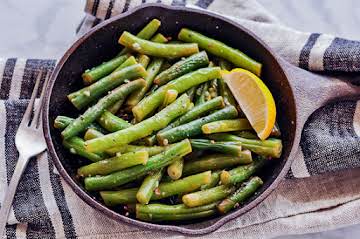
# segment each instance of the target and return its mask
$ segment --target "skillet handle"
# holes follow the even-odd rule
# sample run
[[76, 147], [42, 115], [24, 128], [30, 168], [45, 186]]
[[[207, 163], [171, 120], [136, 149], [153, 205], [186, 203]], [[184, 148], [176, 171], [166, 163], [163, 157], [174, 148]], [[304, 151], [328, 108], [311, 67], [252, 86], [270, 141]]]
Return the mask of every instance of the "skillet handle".
[[290, 84], [292, 87], [297, 107], [298, 125], [302, 128], [309, 116], [316, 110], [330, 102], [347, 99], [360, 99], [360, 87], [334, 77], [324, 76], [306, 71], [294, 66], [282, 59], [280, 61], [289, 79]]

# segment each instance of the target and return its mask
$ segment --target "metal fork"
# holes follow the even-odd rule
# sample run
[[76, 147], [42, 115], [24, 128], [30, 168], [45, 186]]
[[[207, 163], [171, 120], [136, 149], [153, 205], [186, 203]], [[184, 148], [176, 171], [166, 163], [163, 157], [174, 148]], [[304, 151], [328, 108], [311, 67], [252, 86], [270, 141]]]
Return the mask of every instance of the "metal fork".
[[38, 105], [31, 120], [32, 113], [34, 108], [35, 99], [39, 89], [39, 85], [43, 74], [42, 70], [37, 76], [36, 82], [28, 105], [16, 134], [15, 140], [15, 144], [19, 153], [19, 157], [12, 177], [6, 192], [5, 199], [1, 205], [0, 214], [0, 239], [4, 235], [6, 224], [16, 190], [22, 175], [31, 157], [38, 155], [46, 150], [46, 143], [43, 135], [41, 113], [42, 115], [42, 106], [45, 89], [49, 78], [49, 72], [46, 76]]

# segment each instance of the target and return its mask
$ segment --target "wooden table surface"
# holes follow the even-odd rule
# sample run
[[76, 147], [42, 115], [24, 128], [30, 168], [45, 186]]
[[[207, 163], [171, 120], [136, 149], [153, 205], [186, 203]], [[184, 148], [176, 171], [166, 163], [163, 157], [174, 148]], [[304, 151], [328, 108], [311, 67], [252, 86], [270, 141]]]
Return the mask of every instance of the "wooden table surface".
[[[48, 58], [59, 58], [68, 47], [74, 38], [74, 31], [83, 16], [84, 0], [40, 0], [22, 1], [0, 0], [0, 27], [1, 31], [0, 44], [0, 57]], [[351, 39], [360, 39], [360, 0], [257, 0], [262, 4], [287, 25], [299, 30], [313, 32], [327, 33]], [[351, 226], [351, 227], [325, 232], [305, 235], [281, 237], [281, 239], [317, 239], [340, 238], [351, 239], [360, 238], [360, 225]]]

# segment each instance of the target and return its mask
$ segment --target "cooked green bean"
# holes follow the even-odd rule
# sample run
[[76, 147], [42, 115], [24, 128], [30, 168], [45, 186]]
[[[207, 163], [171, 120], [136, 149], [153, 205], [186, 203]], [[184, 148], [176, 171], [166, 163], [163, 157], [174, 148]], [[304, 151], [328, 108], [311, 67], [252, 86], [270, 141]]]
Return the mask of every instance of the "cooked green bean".
[[175, 118], [185, 113], [188, 109], [190, 105], [190, 101], [187, 95], [185, 94], [180, 97], [173, 103], [164, 109], [153, 116], [137, 124], [124, 129], [104, 136], [100, 138], [93, 139], [85, 142], [86, 149], [90, 152], [102, 151], [113, 147], [119, 145], [124, 145], [149, 135], [153, 132], [165, 127]]
[[124, 154], [120, 155], [107, 159], [84, 166], [79, 168], [77, 174], [82, 177], [94, 176], [99, 175], [107, 175], [114, 172], [119, 171], [123, 169], [133, 167], [133, 166], [142, 164], [145, 165], [148, 159], [148, 153], [145, 151], [140, 151], [136, 152], [131, 152]]
[[138, 213], [136, 214], [136, 218], [145, 221], [153, 222], [170, 221], [178, 221], [191, 220], [203, 218], [212, 216], [216, 214], [216, 210], [212, 209], [212, 210], [203, 211], [195, 213], [179, 214], [158, 214]]
[[163, 175], [163, 169], [161, 169], [157, 171], [148, 175], [143, 181], [139, 189], [136, 194], [136, 200], [142, 204], [148, 204], [153, 194], [155, 189], [159, 186], [159, 183]]
[[215, 171], [211, 173], [211, 177], [210, 182], [206, 184], [201, 186], [201, 190], [204, 190], [212, 188], [218, 185], [220, 181], [220, 178], [221, 170], [216, 170], [218, 171]]
[[162, 72], [154, 79], [154, 83], [158, 85], [163, 85], [176, 78], [193, 71], [199, 68], [205, 67], [208, 65], [209, 61], [208, 57], [205, 51], [202, 51], [202, 52], [192, 55], [185, 59], [178, 62], [173, 65], [168, 69]]
[[182, 157], [186, 155], [191, 152], [191, 145], [189, 140], [184, 140], [180, 142], [170, 146], [163, 152], [148, 159], [146, 165], [140, 165], [136, 166], [113, 173], [105, 176], [93, 177], [88, 177], [84, 179], [85, 187], [88, 191], [94, 191], [110, 189], [119, 186], [123, 185], [145, 175], [150, 172], [160, 169], [172, 163], [173, 160], [179, 157]]
[[196, 213], [209, 210], [217, 208], [216, 207], [217, 203], [213, 203], [198, 207], [194, 207], [190, 208], [183, 204], [171, 205], [153, 203], [151, 204], [146, 205], [138, 204], [136, 206], [136, 210], [138, 213], [159, 214], [185, 214]]
[[84, 140], [88, 140], [100, 137], [102, 137], [104, 134], [94, 129], [90, 128], [88, 129], [87, 129], [84, 136]]
[[207, 81], [213, 79], [220, 77], [220, 68], [213, 67], [211, 68], [203, 68], [189, 73], [178, 78], [159, 88], [155, 92], [141, 100], [135, 107], [133, 107], [132, 111], [135, 117], [138, 122], [142, 120], [157, 108], [163, 102], [166, 92], [171, 89], [176, 90], [180, 94], [192, 87], [198, 85]]
[[[164, 132], [168, 130], [189, 122], [200, 117], [209, 112], [224, 107], [224, 102], [222, 97], [217, 97], [200, 105], [196, 106], [192, 108], [186, 113], [182, 116], [181, 116], [173, 122], [163, 129], [160, 130], [159, 133]], [[147, 145], [153, 145], [156, 141], [156, 135], [154, 135], [149, 137], [145, 138], [145, 141]]]
[[100, 116], [101, 116], [108, 107], [112, 105], [117, 101], [125, 97], [133, 91], [142, 87], [145, 85], [145, 81], [142, 78], [137, 80], [133, 81], [123, 85], [115, 89], [109, 94], [98, 101], [96, 104], [89, 108], [81, 115], [65, 128], [61, 133], [63, 138], [67, 139], [78, 134], [83, 131], [94, 121]]
[[165, 151], [166, 147], [164, 146], [147, 146], [129, 145], [120, 145], [106, 150], [105, 152], [110, 155], [114, 155], [117, 153], [124, 153], [131, 152], [144, 151], [148, 152], [149, 156], [152, 156], [160, 153], [164, 151]]
[[267, 140], [251, 139], [242, 138], [231, 134], [222, 133], [218, 134], [209, 135], [210, 138], [215, 140], [222, 141], [230, 141], [239, 143], [244, 149], [248, 149], [256, 154], [268, 157], [278, 158], [281, 156], [282, 150], [282, 142], [280, 139], [272, 138], [268, 138]]
[[159, 110], [161, 110], [174, 101], [175, 101], [178, 95], [178, 92], [175, 90], [170, 89], [170, 90], [167, 91], [165, 95], [164, 99], [162, 103], [159, 107]]
[[182, 28], [178, 36], [179, 39], [185, 42], [198, 43], [199, 47], [214, 55], [225, 59], [231, 62], [238, 67], [243, 68], [252, 72], [258, 76], [262, 75], [261, 74], [262, 64], [252, 59], [248, 56], [242, 52], [227, 45], [219, 41], [212, 39], [201, 34], [197, 32], [190, 30], [186, 28]]
[[[62, 116], [60, 115], [59, 117], [58, 115], [54, 121], [54, 128], [59, 129], [64, 129], [71, 123], [76, 119], [70, 118], [72, 117]], [[94, 129], [102, 133], [106, 133], [106, 132], [101, 126], [96, 123], [92, 123], [85, 129]]]
[[83, 139], [80, 138], [76, 136], [63, 140], [63, 146], [68, 149], [69, 149], [70, 153], [78, 155], [88, 159], [94, 162], [96, 162], [104, 159], [105, 157], [105, 155], [100, 153], [96, 154], [97, 153], [90, 153], [85, 150], [84, 143]]
[[124, 31], [120, 37], [118, 42], [124, 46], [136, 52], [147, 55], [151, 56], [167, 58], [177, 58], [191, 55], [195, 53], [199, 52], [198, 45], [193, 43], [177, 44], [169, 44], [157, 43], [146, 40], [141, 39], [137, 37], [126, 31]]
[[83, 81], [85, 85], [88, 85], [93, 83], [109, 74], [113, 71], [125, 61], [130, 55], [128, 54], [124, 54], [126, 55], [117, 56], [109, 61], [102, 63], [102, 64], [87, 70], [82, 74]]
[[233, 157], [235, 156], [229, 156], [221, 154], [217, 154], [207, 155], [195, 160], [187, 161], [185, 163], [183, 169], [183, 174], [184, 176], [208, 170], [216, 170], [234, 167], [239, 165], [248, 164], [252, 162], [252, 159], [251, 152], [247, 150], [243, 150], [241, 156]]
[[222, 120], [216, 121], [208, 123], [202, 126], [202, 132], [205, 134], [209, 134], [234, 131], [248, 130], [252, 130], [252, 127], [249, 122], [246, 118], [240, 118], [242, 119]]
[[[163, 64], [164, 60], [163, 58], [156, 58], [151, 61], [151, 62], [147, 69], [147, 76], [144, 78], [146, 82], [146, 86], [142, 88], [142, 89], [131, 94], [128, 98], [126, 104], [127, 105], [132, 108], [133, 107], [143, 98], [146, 93], [150, 88], [156, 75], [158, 74]], [[154, 42], [162, 43], [166, 43], [167, 39], [161, 34], [157, 34], [152, 40]]]
[[[144, 39], [150, 39], [156, 32], [159, 28], [161, 24], [161, 20], [160, 22], [158, 19], [154, 19], [148, 23], [136, 36], [139, 38]], [[130, 51], [129, 49], [125, 48], [118, 54], [121, 55], [125, 54]]]
[[[108, 92], [121, 84], [126, 80], [133, 79], [133, 78], [142, 77], [146, 76], [146, 71], [141, 64], [137, 64], [125, 68], [118, 71], [114, 72], [98, 81], [78, 91], [72, 93], [67, 96], [71, 102], [77, 109], [81, 109], [93, 102]], [[112, 105], [116, 103], [115, 101]]]
[[238, 113], [235, 107], [231, 106], [228, 106], [209, 115], [190, 122], [176, 127], [168, 130], [164, 132], [159, 132], [157, 135], [157, 139], [160, 144], [164, 145], [181, 140], [185, 138], [190, 138], [194, 136], [200, 135], [202, 133], [201, 128], [204, 124], [215, 121], [223, 119], [231, 119], [236, 117]]
[[138, 64], [138, 63], [135, 58], [134, 56], [130, 56], [127, 60], [114, 70], [113, 72], [116, 72], [121, 70], [125, 68], [133, 65]]
[[121, 204], [137, 203], [136, 202], [137, 200], [136, 195], [138, 191], [138, 188], [131, 188], [127, 189], [124, 189], [116, 191], [101, 191], [100, 194], [106, 206], [115, 206]]
[[147, 57], [149, 56], [143, 54], [139, 54], [139, 55], [136, 59], [136, 61], [140, 64], [145, 68], [147, 67], [150, 62], [150, 57]]
[[245, 181], [246, 180], [266, 164], [266, 159], [264, 158], [258, 158], [252, 163], [247, 165], [243, 165], [232, 169], [233, 170], [227, 171], [222, 171], [220, 177], [221, 183], [225, 185], [232, 184], [237, 184]]
[[183, 167], [184, 163], [184, 159], [182, 158], [180, 158], [176, 160], [168, 166], [167, 171], [168, 175], [174, 180], [181, 178], [182, 174]]
[[182, 198], [183, 203], [187, 206], [190, 207], [196, 207], [212, 203], [221, 200], [225, 198], [236, 190], [236, 186], [222, 185], [221, 185], [216, 187], [184, 195]]
[[124, 120], [116, 116], [110, 112], [109, 111], [105, 111], [97, 120], [100, 125], [104, 128], [110, 132], [115, 132], [129, 127], [133, 125]]
[[[158, 187], [153, 191], [156, 192], [152, 194], [151, 200], [157, 200], [168, 197], [176, 195], [180, 195], [198, 190], [201, 186], [209, 183], [211, 178], [211, 172], [207, 171], [199, 174], [189, 176], [175, 181], [167, 182], [160, 183]], [[136, 195], [138, 191], [138, 188], [134, 188], [130, 190], [108, 191], [104, 192], [100, 192], [100, 193], [107, 206], [114, 206], [119, 204], [130, 203], [136, 203]], [[125, 198], [128, 197], [128, 199]]]
[[263, 181], [258, 177], [253, 177], [235, 192], [227, 198], [222, 201], [217, 207], [218, 211], [223, 214], [227, 213], [227, 212], [236, 207], [240, 205], [238, 204], [241, 203], [254, 194], [259, 187], [263, 184]]
[[223, 141], [225, 142], [215, 142], [214, 140], [200, 139], [191, 139], [192, 148], [196, 150], [207, 150], [237, 156], [239, 156], [243, 155], [242, 147], [237, 143], [229, 142]]

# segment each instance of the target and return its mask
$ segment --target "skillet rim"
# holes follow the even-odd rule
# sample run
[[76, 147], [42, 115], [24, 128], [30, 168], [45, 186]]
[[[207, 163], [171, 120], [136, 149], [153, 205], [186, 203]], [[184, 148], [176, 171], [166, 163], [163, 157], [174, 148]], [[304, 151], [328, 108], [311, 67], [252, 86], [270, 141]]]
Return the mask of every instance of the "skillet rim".
[[[158, 3], [147, 3], [133, 8], [124, 13], [118, 15], [106, 20], [94, 27], [75, 41], [58, 62], [52, 73], [46, 88], [45, 101], [43, 116], [43, 127], [44, 135], [51, 158], [60, 174], [76, 194], [89, 205], [95, 209], [103, 213], [110, 218], [118, 221], [148, 229], [154, 230], [171, 231], [189, 235], [198, 235], [210, 233], [216, 230], [231, 220], [249, 211], [259, 204], [268, 197], [285, 177], [290, 168], [291, 164], [295, 158], [295, 147], [299, 144], [298, 109], [293, 88], [281, 59], [270, 47], [251, 31], [230, 19], [213, 12], [205, 10], [185, 7], [181, 6], [171, 6]], [[293, 98], [296, 115], [295, 116], [295, 125], [294, 140], [289, 144], [290, 150], [289, 157], [282, 159], [286, 161], [283, 167], [272, 183], [260, 195], [243, 207], [239, 208], [228, 214], [220, 217], [216, 222], [207, 227], [199, 229], [190, 229], [175, 225], [165, 225], [150, 223], [127, 217], [116, 212], [102, 204], [94, 199], [74, 181], [64, 168], [57, 154], [51, 138], [49, 116], [49, 112], [50, 100], [54, 84], [60, 71], [65, 63], [71, 55], [87, 38], [91, 37], [93, 33], [113, 22], [148, 7], [161, 8], [166, 11], [184, 11], [208, 16], [219, 19], [234, 26], [247, 34], [265, 48], [272, 58], [274, 63], [278, 64], [290, 87], [291, 91], [289, 95]]]

